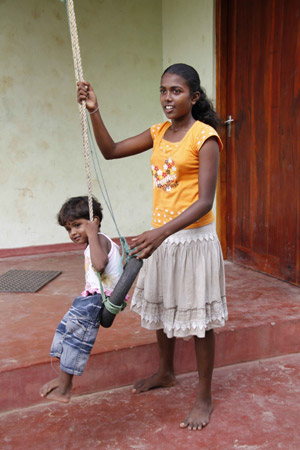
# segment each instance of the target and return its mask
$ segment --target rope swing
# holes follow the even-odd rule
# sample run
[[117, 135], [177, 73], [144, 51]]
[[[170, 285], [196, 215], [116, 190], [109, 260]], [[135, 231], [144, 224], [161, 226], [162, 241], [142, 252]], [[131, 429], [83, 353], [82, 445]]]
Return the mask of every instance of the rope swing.
[[[73, 0], [66, 0], [66, 5], [68, 17], [73, 59], [75, 75], [76, 84], [84, 79], [83, 74], [80, 51], [77, 28]], [[90, 217], [90, 221], [93, 221], [93, 214], [92, 191], [91, 175], [90, 166], [90, 157], [88, 133], [88, 122], [86, 112], [86, 105], [84, 100], [81, 104], [78, 104], [79, 108], [84, 152], [84, 158], [88, 192], [89, 213]]]
[[[100, 318], [100, 322], [102, 326], [107, 328], [111, 326], [116, 314], [124, 309], [126, 305], [125, 298], [137, 275], [143, 264], [142, 260], [139, 260], [129, 255], [129, 248], [125, 238], [121, 236], [115, 220], [105, 183], [96, 152], [91, 151], [93, 158], [94, 167], [97, 179], [102, 195], [109, 210], [116, 227], [120, 240], [122, 248], [122, 260], [126, 253], [126, 262], [123, 273], [109, 298], [105, 295], [100, 275], [98, 274], [99, 281], [104, 307]], [[86, 104], [84, 100], [79, 106], [83, 145], [86, 176], [87, 183], [89, 211], [90, 221], [93, 221], [93, 211], [92, 188], [90, 164], [90, 141], [93, 145], [92, 133], [88, 122], [86, 110]], [[76, 84], [84, 80], [81, 59], [77, 28], [73, 0], [60, 0], [65, 1], [69, 25]], [[106, 194], [105, 196], [100, 183], [95, 165], [94, 154], [96, 155], [98, 165]]]

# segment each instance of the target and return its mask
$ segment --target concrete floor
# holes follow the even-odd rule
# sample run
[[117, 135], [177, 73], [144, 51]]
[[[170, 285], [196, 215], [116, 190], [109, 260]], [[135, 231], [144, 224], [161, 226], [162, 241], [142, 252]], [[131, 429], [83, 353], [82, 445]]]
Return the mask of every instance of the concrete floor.
[[127, 309], [118, 316], [111, 329], [101, 329], [85, 373], [75, 379], [72, 402], [66, 406], [56, 403], [48, 403], [39, 396], [39, 386], [55, 376], [48, 354], [56, 325], [74, 298], [82, 289], [84, 280], [82, 251], [0, 259], [0, 275], [10, 269], [49, 270], [61, 270], [62, 274], [36, 293], [0, 293], [0, 384], [1, 388], [0, 407], [0, 450], [25, 448], [42, 449], [174, 449], [274, 449], [278, 448], [295, 450], [300, 448], [297, 426], [300, 416], [298, 407], [300, 355], [287, 355], [300, 352], [300, 288], [230, 263], [226, 263], [228, 305], [230, 318], [226, 326], [216, 332], [216, 367], [214, 381], [215, 410], [209, 427], [201, 432], [182, 430], [177, 426], [191, 407], [196, 387], [193, 341], [178, 340], [176, 348], [176, 371], [179, 376], [179, 384], [173, 388], [152, 391], [141, 395], [132, 395], [129, 387], [135, 380], [150, 374], [156, 369], [157, 352], [154, 333], [141, 329], [138, 317]]
[[148, 450], [273, 450], [277, 449], [290, 450], [299, 450], [300, 446], [299, 422], [300, 418], [299, 402], [300, 394], [300, 354], [218, 368], [215, 370], [213, 388], [215, 408], [209, 425], [201, 431], [192, 431], [179, 428], [179, 424], [192, 404], [197, 385], [197, 377], [195, 373], [179, 376], [177, 385], [171, 388], [159, 389], [137, 395], [131, 393], [130, 386], [88, 395], [75, 397], [67, 406], [57, 403], [44, 402], [45, 404], [0, 415], [0, 446], [2, 450], [17, 450], [21, 449], [48, 450], [127, 450], [131, 449]]

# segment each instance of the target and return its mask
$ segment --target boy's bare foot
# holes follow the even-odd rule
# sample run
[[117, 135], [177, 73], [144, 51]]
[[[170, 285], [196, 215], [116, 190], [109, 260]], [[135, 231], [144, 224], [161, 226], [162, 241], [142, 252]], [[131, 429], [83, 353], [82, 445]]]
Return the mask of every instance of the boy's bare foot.
[[162, 374], [156, 373], [148, 378], [137, 381], [134, 385], [134, 387], [132, 390], [133, 393], [138, 393], [145, 392], [152, 389], [162, 387], [170, 387], [175, 385], [176, 383], [176, 379], [174, 375], [175, 374], [160, 375]]
[[210, 415], [213, 410], [213, 405], [211, 399], [205, 400], [201, 400], [198, 396], [193, 408], [189, 415], [185, 419], [180, 425], [181, 428], [187, 428], [191, 430], [200, 430], [204, 427], [209, 423]]
[[56, 378], [52, 380], [43, 385], [40, 389], [40, 395], [43, 397], [47, 397], [49, 393], [55, 389], [59, 386], [59, 378]]
[[71, 395], [70, 391], [67, 392], [63, 394], [64, 393], [60, 393], [58, 386], [57, 388], [52, 389], [50, 393], [46, 396], [48, 400], [58, 401], [59, 402], [63, 403], [67, 403], [70, 401]]
[[[70, 401], [72, 384], [69, 378], [69, 374], [61, 373], [59, 377], [50, 381], [41, 387], [40, 392], [41, 396], [50, 400], [57, 401], [64, 403], [68, 403]], [[63, 376], [67, 377], [67, 381], [65, 384], [61, 383], [61, 379]]]

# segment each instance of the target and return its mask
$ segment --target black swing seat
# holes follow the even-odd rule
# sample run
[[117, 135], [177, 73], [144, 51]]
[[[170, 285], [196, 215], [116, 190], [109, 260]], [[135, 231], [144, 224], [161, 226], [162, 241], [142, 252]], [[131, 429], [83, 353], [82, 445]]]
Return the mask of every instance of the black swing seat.
[[[143, 261], [132, 256], [126, 264], [123, 272], [109, 299], [110, 303], [117, 306], [121, 307], [123, 304], [126, 296], [143, 264]], [[107, 310], [105, 306], [103, 307], [100, 318], [100, 323], [102, 327], [109, 328], [112, 324], [116, 315]]]

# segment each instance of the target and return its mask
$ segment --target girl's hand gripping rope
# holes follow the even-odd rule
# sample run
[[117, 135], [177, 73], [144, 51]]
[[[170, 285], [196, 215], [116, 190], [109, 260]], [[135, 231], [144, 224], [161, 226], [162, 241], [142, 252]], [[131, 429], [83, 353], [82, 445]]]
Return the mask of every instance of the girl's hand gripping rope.
[[97, 98], [95, 93], [92, 87], [89, 82], [83, 81], [77, 83], [77, 99], [80, 104], [84, 101], [86, 102], [86, 107], [91, 114], [93, 111], [97, 110], [98, 106]]
[[138, 236], [132, 238], [130, 248], [132, 250], [129, 255], [136, 255], [137, 259], [145, 259], [152, 255], [152, 254], [159, 246], [168, 236], [167, 234], [162, 231], [163, 227], [147, 231]]

